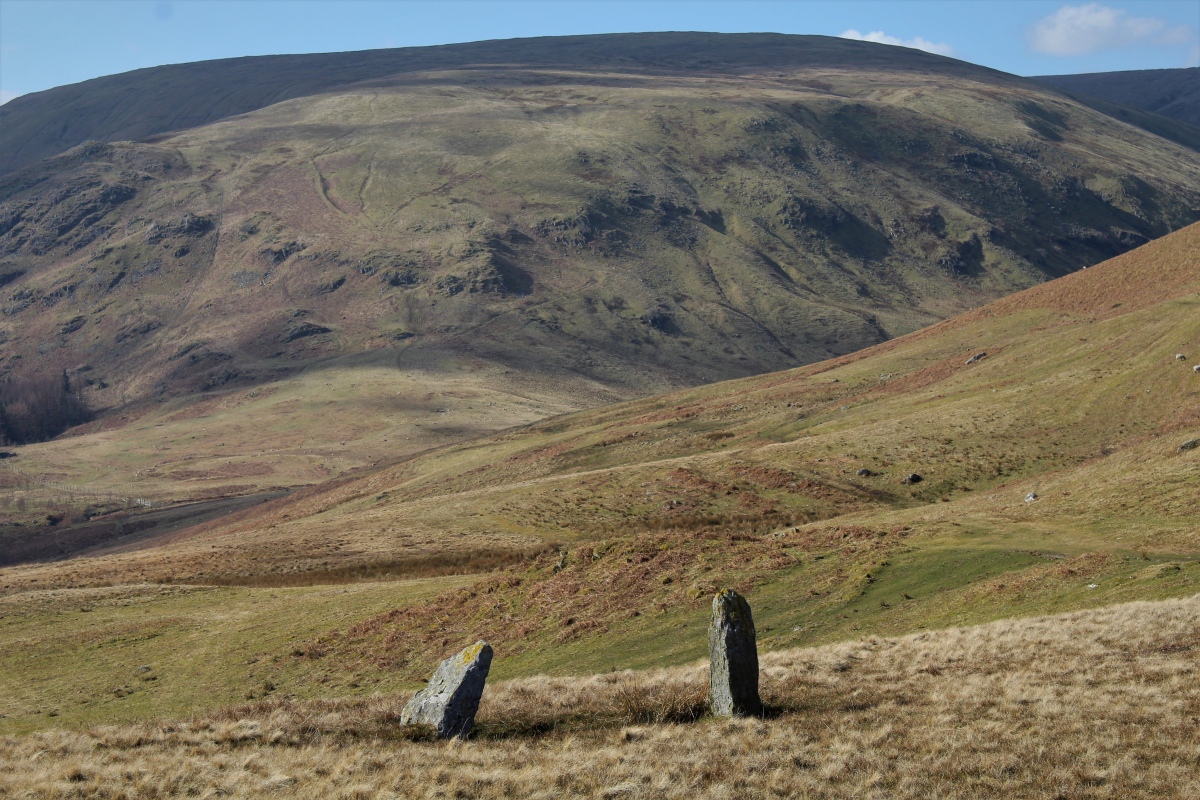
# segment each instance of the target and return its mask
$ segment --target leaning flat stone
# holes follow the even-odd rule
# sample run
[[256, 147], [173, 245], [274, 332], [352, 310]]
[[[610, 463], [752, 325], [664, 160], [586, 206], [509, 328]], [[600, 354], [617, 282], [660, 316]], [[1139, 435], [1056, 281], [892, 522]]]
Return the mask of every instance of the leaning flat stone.
[[746, 716], [761, 713], [762, 707], [758, 693], [759, 673], [755, 630], [749, 605], [743, 597], [731, 589], [724, 589], [715, 596], [709, 634], [710, 664], [710, 710], [716, 716]]
[[455, 737], [465, 739], [472, 728], [494, 652], [488, 643], [480, 641], [442, 662], [436, 670], [427, 687], [419, 691], [401, 711], [401, 724], [426, 724], [435, 727], [438, 737], [443, 739]]

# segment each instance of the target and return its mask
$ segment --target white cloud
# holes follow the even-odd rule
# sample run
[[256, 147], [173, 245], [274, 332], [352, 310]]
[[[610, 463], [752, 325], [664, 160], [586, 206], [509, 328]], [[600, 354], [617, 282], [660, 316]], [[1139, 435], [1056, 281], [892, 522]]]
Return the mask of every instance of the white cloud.
[[1171, 26], [1165, 19], [1145, 17], [1130, 17], [1124, 9], [1111, 8], [1095, 2], [1078, 6], [1067, 5], [1033, 25], [1028, 34], [1029, 47], [1035, 52], [1058, 56], [1073, 56], [1137, 45], [1174, 46], [1187, 44], [1195, 38], [1195, 33], [1186, 25]]
[[0, 105], [2, 105], [21, 95], [19, 93], [3, 89], [0, 89]]
[[912, 48], [940, 55], [948, 56], [953, 55], [954, 49], [948, 44], [931, 42], [921, 37], [905, 40], [889, 35], [882, 31], [875, 31], [863, 34], [853, 28], [842, 33], [839, 38], [843, 38], [862, 41], [866, 41]]

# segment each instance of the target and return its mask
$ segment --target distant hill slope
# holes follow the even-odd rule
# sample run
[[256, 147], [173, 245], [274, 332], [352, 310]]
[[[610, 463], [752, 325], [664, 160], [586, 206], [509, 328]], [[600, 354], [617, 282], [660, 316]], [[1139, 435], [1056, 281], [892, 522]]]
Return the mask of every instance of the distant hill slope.
[[[676, 49], [657, 53], [662, 65], [584, 68], [497, 66], [406, 73], [291, 100], [144, 143], [89, 143], [0, 178], [0, 376], [66, 372], [102, 416], [94, 435], [23, 451], [22, 463], [63, 480], [116, 482], [156, 497], [197, 497], [313, 482], [348, 469], [557, 413], [702, 383], [781, 369], [855, 351], [1133, 248], [1200, 218], [1200, 168], [1194, 152], [1101, 114], [1035, 82], [883, 44], [771, 37], [708, 37], [714, 52], [691, 51], [688, 71], [667, 69]], [[727, 40], [741, 59], [777, 60], [784, 66], [728, 70]]]
[[1144, 110], [1200, 127], [1200, 67], [1174, 69], [1140, 70], [1064, 75], [1037, 76], [1032, 79], [1069, 91]]
[[[254, 571], [272, 569], [263, 548], [269, 540], [290, 549], [275, 569], [301, 569], [293, 549], [299, 540], [329, 536], [328, 526], [361, 533], [364, 542], [391, 540], [376, 524], [407, 535], [441, 530], [448, 536], [433, 547], [449, 546], [462, 531], [527, 533], [539, 536], [593, 536], [668, 520], [731, 515], [760, 503], [822, 516], [936, 505], [943, 495], [973, 506], [983, 489], [1062, 472], [1053, 480], [1071, 483], [1073, 470], [1094, 471], [1125, 459], [1106, 459], [1115, 452], [1173, 452], [1176, 440], [1200, 433], [1200, 376], [1191, 368], [1200, 361], [1199, 223], [1103, 264], [1010, 296], [928, 328], [857, 353], [797, 369], [711, 385], [554, 418], [496, 436], [444, 448], [324, 489], [317, 487], [206, 534], [200, 530], [197, 570], [206, 570], [206, 537], [234, 531], [257, 539]], [[785, 462], [814, 484], [793, 498], [767, 474]], [[657, 487], [650, 495], [687, 496], [686, 513], [669, 504], [622, 494], [638, 479]], [[1099, 506], [1064, 504], [1098, 519], [1120, 502], [1098, 490], [1086, 492]], [[725, 493], [741, 475], [757, 501], [747, 504]], [[1193, 493], [1165, 517], [1176, 518], [1200, 502]], [[1144, 474], [1127, 476], [1132, 492], [1157, 469], [1148, 463]], [[889, 476], [884, 480], [856, 480], [859, 466]], [[927, 480], [905, 487], [898, 479], [915, 470]], [[682, 468], [717, 483], [677, 477]], [[1199, 516], [1185, 526], [1200, 535]]]
[[250, 57], [154, 67], [86, 81], [19, 97], [0, 107], [0, 173], [12, 171], [88, 141], [140, 140], [157, 134], [194, 127], [282, 102], [396, 74], [433, 70], [525, 66], [646, 71], [652, 73], [743, 71], [757, 67], [791, 69], [811, 66], [860, 69], [933, 70], [944, 74], [989, 75], [999, 80], [1003, 73], [906, 48], [881, 48], [869, 44], [816, 36], [668, 32], [532, 38], [355, 52]]

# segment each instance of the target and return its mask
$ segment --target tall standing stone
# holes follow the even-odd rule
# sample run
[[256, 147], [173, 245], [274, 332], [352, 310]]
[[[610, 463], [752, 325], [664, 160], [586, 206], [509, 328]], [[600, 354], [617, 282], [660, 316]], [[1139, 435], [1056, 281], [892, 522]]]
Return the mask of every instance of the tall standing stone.
[[730, 589], [723, 589], [715, 596], [709, 633], [710, 665], [710, 709], [715, 716], [744, 716], [758, 714], [763, 710], [758, 693], [759, 675], [756, 635], [749, 604], [741, 595]]
[[427, 724], [435, 727], [438, 738], [466, 738], [473, 726], [494, 652], [488, 643], [480, 641], [442, 662], [430, 680], [428, 686], [417, 693], [401, 712], [401, 724]]

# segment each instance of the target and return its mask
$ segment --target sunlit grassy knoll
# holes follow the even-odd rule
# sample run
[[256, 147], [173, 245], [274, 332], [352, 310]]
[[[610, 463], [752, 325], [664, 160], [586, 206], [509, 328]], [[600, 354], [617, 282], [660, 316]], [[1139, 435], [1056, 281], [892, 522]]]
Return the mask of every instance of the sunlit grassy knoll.
[[0, 786], [45, 797], [114, 797], [120, 792], [151, 798], [210, 793], [248, 798], [274, 792], [299, 797], [664, 798], [749, 796], [890, 798], [1069, 797], [1073, 798], [1194, 797], [1199, 791], [1200, 699], [1195, 656], [1200, 645], [1200, 597], [1154, 603], [1140, 602], [1084, 612], [886, 638], [875, 637], [767, 654], [762, 659], [762, 694], [771, 712], [764, 719], [716, 720], [703, 716], [707, 671], [703, 664], [651, 672], [616, 672], [569, 678], [535, 677], [488, 685], [470, 743], [432, 743], [397, 726], [406, 692], [361, 699], [298, 701], [273, 699], [183, 719], [0, 738]]

